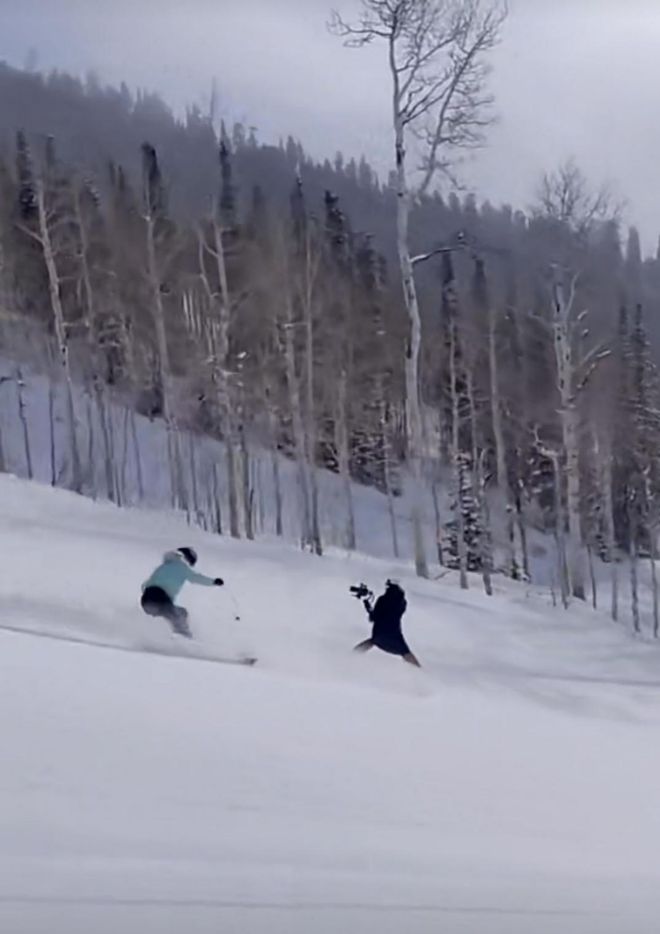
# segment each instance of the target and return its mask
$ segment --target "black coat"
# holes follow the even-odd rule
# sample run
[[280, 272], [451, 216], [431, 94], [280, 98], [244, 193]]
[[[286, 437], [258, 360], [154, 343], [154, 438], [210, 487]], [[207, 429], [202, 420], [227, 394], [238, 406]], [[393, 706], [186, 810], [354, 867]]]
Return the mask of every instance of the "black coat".
[[402, 618], [407, 608], [407, 604], [403, 591], [398, 588], [389, 588], [377, 600], [369, 615], [370, 619], [373, 624], [372, 640], [375, 645], [383, 650], [392, 654], [401, 655], [409, 654], [410, 650], [402, 634], [401, 625]]

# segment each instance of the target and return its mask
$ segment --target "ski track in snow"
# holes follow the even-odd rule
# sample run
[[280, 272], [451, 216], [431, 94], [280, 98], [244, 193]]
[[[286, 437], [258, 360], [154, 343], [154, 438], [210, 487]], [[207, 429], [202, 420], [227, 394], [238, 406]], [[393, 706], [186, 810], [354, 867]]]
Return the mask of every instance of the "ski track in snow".
[[[656, 934], [660, 912], [660, 813], [656, 801], [660, 766], [660, 652], [586, 607], [554, 611], [546, 597], [500, 579], [490, 600], [475, 586], [465, 594], [449, 579], [427, 583], [387, 561], [338, 554], [318, 560], [278, 542], [248, 544], [208, 536], [171, 516], [122, 510], [0, 476], [0, 739], [0, 931], [10, 934], [214, 934], [317, 934], [407, 932], [425, 934]], [[259, 666], [249, 670], [170, 655], [187, 645], [138, 609], [139, 586], [165, 550], [186, 542], [199, 548], [201, 569], [225, 577], [232, 592], [190, 587], [182, 594], [196, 637], [193, 650], [208, 657], [258, 654]], [[376, 651], [356, 658], [349, 649], [368, 632], [362, 609], [347, 588], [363, 578], [375, 588], [395, 572], [409, 594], [405, 633], [425, 668], [420, 672]], [[231, 594], [239, 601], [242, 620], [237, 623]]]

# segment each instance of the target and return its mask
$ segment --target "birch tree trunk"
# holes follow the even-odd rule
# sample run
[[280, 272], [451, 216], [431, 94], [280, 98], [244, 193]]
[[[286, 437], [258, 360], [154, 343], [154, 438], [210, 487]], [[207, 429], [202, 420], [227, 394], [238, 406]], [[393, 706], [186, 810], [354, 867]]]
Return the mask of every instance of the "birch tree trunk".
[[289, 320], [284, 326], [284, 345], [285, 367], [290, 403], [294, 441], [298, 466], [299, 489], [302, 509], [301, 520], [301, 540], [304, 548], [308, 546], [313, 542], [311, 521], [310, 495], [307, 464], [307, 449], [303, 416], [298, 377], [296, 370], [295, 349], [293, 338], [293, 323], [289, 313]]
[[513, 511], [506, 459], [506, 445], [503, 422], [499, 377], [499, 368], [496, 342], [495, 313], [490, 301], [488, 307], [488, 342], [489, 358], [491, 418], [495, 445], [496, 465], [498, 486], [504, 498], [507, 531], [506, 538], [508, 552], [507, 561], [507, 575], [515, 579], [517, 576], [517, 569]]
[[630, 570], [631, 598], [631, 606], [634, 632], [638, 635], [641, 631], [639, 605], [638, 580], [638, 525], [636, 517], [631, 517]]
[[657, 528], [653, 527], [649, 529], [650, 535], [650, 558], [653, 606], [653, 636], [657, 639], [660, 632], [660, 617], [658, 597], [657, 552]]
[[51, 235], [43, 182], [38, 178], [36, 186], [39, 227], [39, 238], [48, 275], [50, 300], [61, 368], [64, 379], [65, 399], [69, 453], [71, 460], [71, 489], [78, 493], [82, 493], [82, 467], [77, 434], [72, 375], [70, 365], [68, 339], [60, 291], [60, 282]]
[[355, 518], [349, 459], [349, 443], [347, 423], [347, 374], [343, 367], [340, 372], [338, 385], [335, 424], [335, 440], [338, 458], [339, 473], [344, 493], [346, 516], [346, 524], [345, 545], [348, 550], [355, 551], [356, 543]]
[[49, 445], [51, 484], [52, 488], [57, 486], [56, 438], [55, 417], [55, 391], [52, 379], [49, 378], [48, 387], [48, 404], [49, 426]]
[[222, 515], [220, 503], [220, 484], [218, 474], [218, 468], [217, 464], [213, 464], [212, 470], [213, 488], [214, 522], [216, 534], [223, 535]]
[[479, 546], [482, 569], [482, 577], [486, 594], [492, 596], [493, 592], [492, 583], [493, 558], [492, 537], [490, 522], [490, 512], [486, 488], [486, 481], [484, 459], [486, 452], [482, 452], [477, 462], [478, 480], [479, 511], [481, 523]]
[[567, 301], [561, 286], [555, 281], [553, 292], [554, 304], [553, 332], [560, 405], [560, 418], [563, 444], [566, 462], [567, 508], [568, 518], [568, 544], [567, 555], [572, 595], [580, 599], [585, 600], [584, 567], [584, 553], [581, 524], [581, 495], [579, 465], [579, 417], [577, 407], [574, 366], [572, 357], [570, 315], [572, 308], [572, 299]]
[[201, 512], [197, 473], [197, 460], [195, 446], [195, 436], [192, 431], [188, 431], [188, 438], [189, 468], [190, 474], [193, 511], [196, 521], [198, 521]]
[[229, 332], [231, 313], [231, 298], [229, 288], [224, 246], [223, 231], [218, 221], [214, 218], [213, 227], [213, 254], [215, 258], [220, 291], [220, 300], [217, 304], [218, 322], [215, 375], [216, 386], [224, 422], [223, 431], [225, 445], [227, 469], [227, 482], [230, 535], [234, 538], [240, 538], [240, 525], [238, 479], [235, 431], [233, 411], [229, 394], [228, 373], [229, 351]]
[[418, 576], [428, 578], [428, 569], [422, 525], [423, 498], [422, 494], [423, 474], [422, 470], [423, 430], [420, 401], [419, 376], [419, 360], [421, 344], [421, 319], [409, 242], [409, 219], [411, 207], [411, 196], [407, 184], [405, 160], [405, 133], [400, 111], [400, 94], [396, 69], [392, 63], [394, 82], [394, 109], [395, 156], [397, 187], [397, 249], [401, 274], [404, 299], [410, 325], [410, 329], [405, 358], [406, 422], [409, 471], [411, 483], [411, 517], [413, 536], [415, 569]]
[[241, 462], [243, 506], [245, 533], [247, 540], [254, 540], [254, 490], [251, 483], [250, 468], [250, 458], [245, 429], [242, 424], [239, 430]]
[[122, 438], [121, 457], [117, 482], [117, 489], [121, 491], [121, 498], [124, 503], [127, 499], [127, 475], [129, 452], [129, 437], [130, 415], [131, 410], [128, 406], [124, 409], [122, 423]]
[[129, 413], [129, 417], [131, 433], [133, 444], [136, 472], [136, 476], [138, 487], [138, 496], [141, 503], [144, 499], [145, 495], [144, 478], [143, 474], [142, 461], [136, 417], [132, 408]]
[[278, 429], [276, 416], [271, 399], [270, 387], [266, 386], [264, 390], [268, 417], [268, 426], [270, 438], [270, 455], [275, 511], [275, 529], [277, 537], [283, 537], [283, 503], [279, 452], [277, 448]]
[[392, 484], [390, 457], [390, 447], [387, 426], [388, 422], [387, 415], [387, 408], [383, 388], [379, 379], [379, 399], [381, 440], [383, 455], [383, 474], [392, 539], [393, 554], [396, 559], [400, 558], [400, 553]]
[[87, 393], [86, 398], [87, 434], [87, 483], [93, 499], [96, 500], [98, 495], [97, 491], [95, 461], [95, 432], [93, 414], [93, 403], [91, 397]]
[[16, 386], [19, 420], [21, 424], [24, 452], [26, 465], [27, 477], [30, 481], [34, 479], [34, 473], [29, 432], [24, 395], [24, 382], [21, 369], [17, 367], [15, 382]]
[[587, 554], [589, 575], [592, 595], [592, 605], [593, 609], [597, 609], [597, 582], [595, 574], [595, 570], [593, 556], [593, 551], [591, 547], [587, 545]]
[[438, 492], [438, 485], [434, 477], [431, 484], [431, 491], [434, 510], [435, 530], [436, 544], [438, 563], [442, 568], [444, 565], [444, 559], [442, 547], [442, 525], [440, 507]]
[[515, 495], [515, 507], [516, 523], [520, 545], [520, 551], [522, 562], [522, 567], [525, 580], [531, 580], [529, 560], [529, 554], [526, 523], [524, 505], [524, 494], [522, 482], [518, 480]]
[[305, 247], [305, 287], [304, 304], [306, 389], [305, 440], [307, 451], [307, 460], [310, 518], [311, 546], [316, 555], [321, 556], [323, 552], [319, 518], [319, 498], [316, 465], [316, 428], [314, 378], [313, 313], [313, 301], [312, 294], [313, 286], [311, 233], [308, 225]]
[[614, 513], [612, 486], [612, 464], [611, 451], [607, 448], [597, 451], [597, 458], [600, 462], [601, 484], [604, 503], [604, 516], [606, 545], [608, 560], [610, 567], [611, 593], [611, 617], [614, 621], [618, 620], [619, 613], [618, 606], [618, 577], [617, 552], [615, 538]]

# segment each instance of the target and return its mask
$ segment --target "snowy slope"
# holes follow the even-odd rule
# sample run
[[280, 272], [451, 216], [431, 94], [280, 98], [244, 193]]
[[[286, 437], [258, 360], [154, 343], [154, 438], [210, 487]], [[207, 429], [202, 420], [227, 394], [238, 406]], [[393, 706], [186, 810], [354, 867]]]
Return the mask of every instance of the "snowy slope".
[[[10, 934], [146, 934], [406, 932], [413, 934], [652, 934], [660, 917], [658, 777], [660, 773], [660, 659], [656, 647], [636, 641], [587, 608], [567, 614], [551, 609], [548, 599], [504, 582], [490, 601], [476, 589], [462, 594], [451, 579], [424, 583], [386, 562], [365, 558], [312, 558], [275, 544], [249, 545], [206, 536], [165, 515], [125, 511], [0, 476], [0, 624], [132, 649], [123, 651], [0, 629], [0, 715], [3, 761], [0, 771], [0, 931]], [[164, 549], [187, 542], [199, 547], [201, 568], [229, 580], [243, 618], [238, 624], [231, 593], [192, 587], [184, 594], [201, 647], [209, 656], [255, 650], [261, 665], [246, 669], [140, 652], [140, 648], [170, 645], [174, 639], [135, 609], [139, 585]], [[408, 592], [407, 636], [426, 668], [420, 673], [381, 653], [356, 658], [347, 650], [367, 633], [361, 608], [347, 593], [348, 584], [364, 579], [375, 585], [397, 571]]]
[[[25, 425], [21, 423], [15, 363], [0, 355], [0, 457], [7, 471], [25, 479], [29, 476], [26, 449], [26, 433], [33, 479], [50, 484], [53, 472], [49, 412], [49, 391], [53, 392], [55, 473], [58, 487], [66, 487], [70, 472], [64, 386], [25, 367], [21, 370]], [[167, 437], [163, 422], [134, 414], [135, 438], [129, 428], [129, 411], [117, 399], [108, 408], [109, 429], [114, 441], [117, 470], [125, 503], [155, 509], [168, 508], [171, 501], [167, 465]], [[200, 520], [214, 518], [219, 503], [222, 520], [227, 526], [228, 499], [225, 447], [211, 438], [180, 431], [183, 480], [193, 515], [196, 511]], [[380, 556], [394, 553], [386, 497], [375, 489], [354, 483], [353, 490], [356, 534], [359, 550]], [[86, 494], [105, 498], [106, 487], [103, 450], [98, 413], [85, 392], [78, 388], [74, 392], [78, 438], [83, 456]], [[251, 439], [251, 470], [255, 501], [255, 523], [257, 536], [276, 532], [275, 497], [270, 453], [255, 438]], [[317, 471], [321, 532], [325, 546], [343, 546], [346, 538], [346, 505], [342, 482], [337, 475], [322, 469]], [[295, 462], [281, 455], [278, 460], [283, 508], [283, 530], [285, 539], [298, 543], [301, 533], [299, 485]], [[401, 555], [412, 554], [409, 502], [402, 496], [395, 503], [398, 541]], [[433, 506], [428, 497], [426, 531], [429, 549], [434, 538]], [[135, 444], [139, 450], [140, 484]], [[211, 478], [217, 472], [217, 492]], [[219, 501], [208, 502], [213, 491]], [[440, 496], [442, 508], [448, 506]], [[195, 454], [191, 459], [191, 443]]]

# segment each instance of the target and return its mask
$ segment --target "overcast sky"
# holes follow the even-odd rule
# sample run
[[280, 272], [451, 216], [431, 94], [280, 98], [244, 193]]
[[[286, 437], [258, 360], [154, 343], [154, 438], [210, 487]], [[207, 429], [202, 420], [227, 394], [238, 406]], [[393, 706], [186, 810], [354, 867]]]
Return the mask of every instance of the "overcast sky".
[[[331, 6], [350, 13], [356, 0], [0, 0], [0, 58], [22, 66], [33, 48], [38, 68], [59, 67], [79, 73], [94, 69], [103, 80], [156, 89], [177, 109], [194, 102], [207, 106], [213, 77], [217, 79], [222, 112], [257, 127], [262, 140], [274, 140], [291, 132], [314, 157], [333, 156], [337, 149], [359, 156], [363, 151], [381, 171], [387, 167], [390, 154], [388, 76], [382, 48], [349, 51], [328, 34], [325, 23]], [[490, 132], [488, 147], [477, 156], [464, 174], [479, 196], [525, 208], [532, 199], [540, 172], [574, 155], [596, 185], [608, 180], [627, 203], [625, 218], [640, 225], [646, 248], [654, 250], [660, 226], [660, 0], [510, 0], [511, 12], [501, 45], [493, 57], [493, 83], [500, 123]]]

